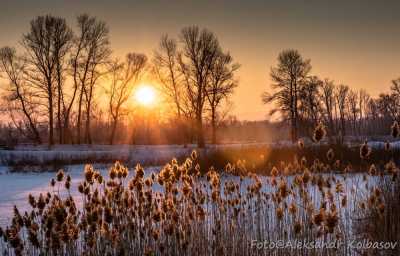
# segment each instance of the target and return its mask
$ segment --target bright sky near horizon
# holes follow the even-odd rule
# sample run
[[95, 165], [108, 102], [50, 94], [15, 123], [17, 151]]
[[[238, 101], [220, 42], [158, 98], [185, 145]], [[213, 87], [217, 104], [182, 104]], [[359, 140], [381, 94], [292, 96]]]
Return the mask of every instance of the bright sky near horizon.
[[217, 35], [223, 48], [230, 51], [235, 60], [242, 65], [238, 73], [240, 85], [233, 97], [234, 107], [233, 112], [239, 119], [258, 120], [266, 118], [267, 108], [261, 101], [261, 93], [270, 88], [269, 70], [271, 66], [275, 65], [277, 56], [282, 49], [297, 48], [305, 58], [310, 58], [313, 68], [312, 73], [323, 78], [329, 78], [357, 89], [364, 88], [373, 96], [389, 90], [391, 80], [400, 77], [400, 1], [319, 1], [315, 0], [247, 1], [230, 0], [208, 1], [128, 1], [118, 0], [110, 1], [46, 0], [26, 1], [14, 0], [2, 0], [0, 15], [0, 47], [7, 45], [14, 46], [20, 41], [22, 33], [27, 32], [30, 20], [38, 15], [51, 14], [65, 17], [72, 27], [75, 23], [74, 17], [85, 12], [107, 22], [110, 29], [112, 48], [115, 54], [121, 56], [128, 52], [141, 52], [150, 56], [157, 47], [162, 34], [167, 33], [175, 37], [183, 26], [196, 25], [210, 29]]

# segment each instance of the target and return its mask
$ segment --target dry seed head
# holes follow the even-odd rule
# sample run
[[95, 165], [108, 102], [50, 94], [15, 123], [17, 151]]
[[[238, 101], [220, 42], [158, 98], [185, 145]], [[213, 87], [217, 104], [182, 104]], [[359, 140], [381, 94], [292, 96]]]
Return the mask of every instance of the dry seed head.
[[375, 164], [372, 164], [369, 169], [369, 175], [374, 176], [377, 174], [377, 170]]
[[296, 220], [294, 224], [294, 228], [293, 226], [294, 232], [296, 235], [300, 233], [302, 229], [302, 225], [303, 226], [301, 222], [302, 221]]
[[316, 128], [315, 128], [313, 136], [313, 140], [316, 142], [320, 142], [325, 136], [326, 134], [325, 126], [320, 122]]
[[280, 205], [276, 210], [276, 215], [279, 221], [282, 220], [283, 216], [284, 216], [284, 212], [282, 207]]
[[332, 161], [335, 155], [333, 149], [329, 149], [327, 153], [327, 159], [330, 161]]
[[382, 203], [381, 202], [378, 206], [378, 210], [381, 215], [383, 215], [385, 210], [385, 205]]
[[61, 169], [57, 172], [56, 177], [57, 181], [60, 182], [63, 180], [64, 176], [64, 171]]
[[295, 215], [297, 212], [297, 207], [295, 203], [293, 202], [289, 205], [289, 209], [288, 207], [290, 213], [293, 215]]
[[325, 219], [325, 209], [321, 207], [319, 211], [319, 213], [313, 215], [313, 222], [316, 226], [320, 226]]
[[298, 147], [301, 149], [305, 148], [304, 147], [304, 141], [301, 139], [299, 139], [298, 142]]
[[360, 149], [360, 155], [361, 159], [368, 159], [371, 153], [371, 149], [368, 145], [366, 140], [361, 146]]
[[271, 176], [276, 177], [279, 175], [279, 170], [274, 166], [271, 171]]
[[390, 149], [390, 142], [388, 141], [386, 141], [384, 145], [384, 147], [385, 151], [389, 151]]
[[194, 162], [196, 160], [198, 156], [196, 151], [194, 149], [191, 154], [191, 158]]
[[307, 165], [307, 159], [303, 156], [301, 159], [301, 166], [304, 167]]
[[328, 233], [333, 233], [335, 227], [337, 226], [338, 222], [339, 219], [336, 211], [332, 211], [328, 213], [327, 212], [325, 219], [325, 225], [327, 228]]
[[399, 125], [397, 121], [394, 121], [391, 127], [391, 135], [393, 138], [397, 138], [399, 136], [400, 132], [400, 130]]
[[342, 198], [341, 203], [342, 207], [346, 207], [347, 203], [347, 195], [344, 195]]
[[388, 162], [385, 166], [386, 171], [390, 174], [396, 173], [397, 171], [397, 167], [393, 160], [392, 160]]

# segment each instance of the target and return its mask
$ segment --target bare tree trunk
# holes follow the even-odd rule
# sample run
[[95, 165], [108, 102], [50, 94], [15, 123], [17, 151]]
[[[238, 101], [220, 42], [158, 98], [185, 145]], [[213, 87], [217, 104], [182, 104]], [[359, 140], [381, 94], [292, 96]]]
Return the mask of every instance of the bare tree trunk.
[[52, 93], [50, 90], [49, 95], [49, 114], [49, 139], [48, 143], [50, 147], [51, 146], [54, 144], [54, 138], [53, 131], [54, 133], [53, 126], [53, 100]]
[[63, 142], [63, 130], [61, 124], [61, 101], [62, 100], [58, 99], [57, 108], [57, 124], [59, 144], [62, 144]]
[[205, 143], [204, 139], [203, 130], [202, 117], [201, 113], [197, 113], [196, 122], [196, 126], [197, 140], [197, 144], [199, 148], [203, 148], [205, 147]]
[[79, 94], [78, 109], [77, 126], [77, 144], [81, 144], [81, 127], [82, 111], [83, 93], [83, 88], [81, 88], [80, 95]]
[[58, 73], [58, 84], [57, 88], [58, 92], [57, 105], [57, 125], [59, 141], [59, 145], [63, 143], [63, 131], [61, 123], [61, 103], [62, 97], [61, 80], [61, 76], [59, 70]]
[[90, 109], [88, 109], [88, 111], [86, 115], [85, 133], [85, 143], [89, 144], [93, 144], [92, 143], [90, 128], [90, 124], [91, 126], [90, 121]]
[[17, 87], [16, 92], [17, 92], [17, 96], [20, 100], [22, 108], [22, 110], [25, 116], [28, 120], [30, 129], [31, 129], [34, 135], [34, 140], [39, 144], [43, 143], [42, 142], [41, 138], [36, 126], [29, 113], [28, 112], [25, 102], [21, 94], [20, 93], [19, 87]]
[[113, 145], [114, 141], [115, 135], [117, 124], [117, 118], [114, 118], [113, 121], [111, 133], [109, 141], [110, 146], [111, 145]]
[[86, 118], [85, 131], [85, 142], [88, 144], [92, 144], [91, 131], [91, 110], [92, 102], [93, 88], [93, 84], [91, 84], [89, 92], [89, 95], [86, 96], [87, 100]]
[[67, 144], [69, 143], [73, 143], [73, 141], [71, 131], [69, 125], [69, 116], [64, 118], [63, 137], [63, 142]]
[[290, 123], [291, 127], [290, 134], [292, 142], [295, 142], [296, 140], [296, 123], [294, 98], [294, 92], [292, 83], [291, 81], [290, 90], [290, 103], [291, 121], [290, 119], [291, 125]]
[[212, 113], [211, 114], [212, 133], [212, 144], [217, 144], [216, 131], [216, 116], [215, 109], [213, 106], [211, 109]]
[[295, 80], [294, 85], [294, 122], [293, 126], [294, 130], [294, 138], [291, 139], [293, 140], [291, 141], [296, 142], [298, 138], [297, 124], [298, 114], [298, 108], [297, 103], [298, 105], [297, 98], [297, 93], [298, 95], [297, 88], [297, 84]]

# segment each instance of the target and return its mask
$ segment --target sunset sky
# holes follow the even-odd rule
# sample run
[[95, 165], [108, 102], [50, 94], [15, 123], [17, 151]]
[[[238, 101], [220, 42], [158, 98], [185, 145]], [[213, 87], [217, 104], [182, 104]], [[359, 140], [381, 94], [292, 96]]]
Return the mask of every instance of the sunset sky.
[[280, 51], [287, 48], [296, 48], [306, 58], [310, 58], [313, 68], [312, 73], [323, 78], [328, 77], [339, 83], [343, 83], [355, 88], [365, 88], [374, 96], [389, 89], [391, 80], [400, 76], [400, 1], [233, 1], [123, 1], [119, 0], [107, 1], [50, 0], [46, 1], [16, 1], [2, 0], [0, 15], [0, 47], [7, 45], [14, 46], [20, 41], [22, 33], [28, 32], [29, 21], [37, 15], [51, 14], [65, 17], [73, 28], [75, 23], [74, 16], [85, 12], [107, 22], [110, 29], [112, 48], [115, 54], [121, 56], [130, 51], [141, 52], [151, 56], [153, 50], [157, 48], [161, 35], [165, 33], [176, 36], [183, 26], [196, 25], [210, 29], [217, 35], [223, 48], [230, 51], [236, 61], [242, 65], [239, 72], [240, 84], [233, 98], [234, 106], [233, 112], [239, 119], [258, 120], [266, 118], [267, 108], [261, 102], [260, 96], [264, 90], [268, 90], [270, 84], [269, 73], [270, 67], [276, 64], [276, 58]]

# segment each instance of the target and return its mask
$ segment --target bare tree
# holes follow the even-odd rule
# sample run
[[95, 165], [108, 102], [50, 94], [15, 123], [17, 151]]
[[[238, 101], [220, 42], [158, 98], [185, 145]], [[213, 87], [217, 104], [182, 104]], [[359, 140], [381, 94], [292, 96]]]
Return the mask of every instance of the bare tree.
[[377, 98], [377, 104], [382, 116], [387, 119], [390, 119], [391, 123], [394, 120], [399, 120], [400, 118], [400, 111], [398, 107], [397, 106], [397, 102], [398, 100], [395, 94], [380, 93], [378, 100]]
[[331, 135], [335, 134], [335, 129], [333, 116], [334, 104], [335, 104], [334, 91], [335, 87], [334, 82], [328, 79], [323, 80], [322, 89], [322, 101], [324, 106], [327, 122], [329, 125], [329, 131], [328, 133], [331, 137]]
[[28, 66], [26, 74], [29, 78], [30, 84], [38, 90], [38, 96], [47, 101], [47, 106], [49, 130], [49, 135], [48, 142], [50, 146], [54, 144], [54, 106], [56, 97], [61, 97], [57, 92], [61, 86], [62, 74], [62, 63], [68, 48], [68, 44], [72, 36], [72, 32], [66, 23], [65, 19], [48, 15], [46, 16], [40, 16], [31, 21], [29, 32], [23, 36], [22, 44], [26, 50], [26, 58]]
[[216, 135], [217, 117], [218, 111], [222, 104], [224, 100], [228, 99], [234, 91], [238, 84], [237, 80], [235, 80], [234, 73], [239, 69], [240, 65], [236, 63], [233, 63], [233, 59], [229, 53], [224, 53], [220, 52], [217, 56], [214, 62], [211, 72], [209, 85], [207, 86], [206, 93], [210, 110], [211, 121], [212, 131], [212, 143], [216, 145], [217, 141]]
[[357, 121], [359, 112], [358, 105], [358, 94], [354, 91], [350, 89], [348, 93], [347, 100], [348, 111], [349, 117], [350, 122], [351, 120], [352, 125], [353, 135], [356, 135], [357, 129]]
[[40, 144], [42, 141], [39, 132], [37, 128], [37, 122], [35, 117], [35, 113], [37, 113], [36, 104], [33, 103], [31, 99], [31, 93], [27, 87], [23, 75], [24, 77], [25, 62], [21, 57], [17, 56], [14, 48], [6, 47], [0, 48], [0, 72], [5, 74], [6, 78], [9, 82], [8, 94], [6, 96], [8, 101], [17, 101], [18, 109], [22, 112], [25, 119], [27, 123], [27, 128], [29, 129], [29, 133], [28, 137], [32, 137], [35, 142]]
[[400, 97], [400, 78], [399, 78], [392, 80], [392, 84], [390, 90], [391, 88], [392, 93], [396, 95], [396, 97]]
[[180, 34], [180, 40], [183, 45], [183, 49], [178, 55], [180, 70], [184, 77], [184, 82], [186, 89], [190, 110], [195, 115], [197, 141], [198, 147], [204, 147], [205, 145], [203, 130], [203, 118], [204, 106], [206, 102], [206, 92], [209, 79], [214, 63], [220, 49], [219, 43], [215, 35], [207, 29], [200, 30], [197, 26], [183, 28]]
[[320, 88], [322, 85], [322, 81], [316, 76], [311, 76], [306, 78], [299, 90], [299, 109], [302, 117], [307, 124], [309, 129], [314, 129], [319, 121], [321, 111], [320, 100]]
[[181, 141], [184, 145], [187, 140], [187, 128], [185, 122], [185, 120], [189, 115], [186, 93], [181, 73], [179, 71], [179, 64], [177, 58], [178, 54], [177, 43], [174, 39], [168, 37], [168, 35], [163, 35], [160, 41], [159, 49], [154, 52], [153, 65], [152, 70], [161, 86], [160, 91], [164, 95], [167, 102], [171, 104], [176, 116], [178, 124], [177, 125], [182, 132], [183, 130], [183, 136], [181, 136]]
[[111, 65], [110, 74], [110, 79], [111, 83], [109, 87], [110, 88], [106, 88], [106, 92], [109, 97], [109, 112], [111, 119], [111, 132], [109, 140], [110, 145], [114, 143], [115, 133], [117, 126], [119, 120], [121, 116], [125, 114], [124, 105], [128, 100], [131, 97], [134, 86], [144, 71], [147, 60], [146, 55], [140, 54], [131, 53], [126, 55], [126, 61], [122, 63], [116, 59]]
[[368, 100], [367, 107], [367, 111], [365, 112], [365, 116], [369, 119], [368, 126], [368, 132], [372, 134], [377, 130], [377, 127], [378, 121], [380, 118], [379, 107], [376, 99], [371, 98]]
[[264, 93], [262, 97], [264, 103], [268, 104], [273, 102], [277, 103], [278, 109], [271, 110], [270, 114], [280, 111], [285, 116], [289, 119], [291, 128], [291, 138], [294, 143], [297, 139], [297, 132], [298, 128], [297, 124], [298, 116], [298, 100], [299, 88], [311, 69], [310, 60], [304, 60], [297, 50], [285, 50], [280, 53], [278, 57], [278, 66], [271, 68], [270, 76], [273, 81], [272, 88], [277, 91], [272, 94], [268, 93]]
[[[394, 99], [395, 97], [395, 101], [392, 103], [394, 104], [393, 107], [397, 109], [400, 109], [400, 78], [399, 78], [392, 80], [392, 84], [390, 88], [391, 90], [391, 94]], [[399, 121], [399, 119], [394, 119], [397, 120]]]
[[94, 17], [90, 17], [86, 14], [78, 16], [77, 20], [79, 32], [74, 41], [74, 46], [71, 61], [74, 85], [74, 92], [70, 102], [67, 108], [68, 117], [69, 116], [71, 109], [77, 93], [78, 93], [78, 98], [77, 129], [77, 144], [81, 143], [82, 136], [81, 132], [84, 106], [86, 108], [86, 116], [85, 139], [85, 143], [91, 143], [90, 128], [91, 109], [95, 87], [98, 81], [99, 77], [105, 73], [102, 70], [107, 62], [111, 53], [109, 39], [109, 32], [108, 28], [104, 22], [98, 20]]
[[346, 108], [347, 96], [349, 91], [349, 87], [345, 85], [342, 84], [338, 86], [335, 95], [336, 101], [339, 112], [340, 123], [340, 127], [341, 135], [344, 136], [346, 135], [345, 123], [346, 117], [345, 119], [346, 112]]
[[179, 64], [177, 61], [177, 52], [178, 54], [177, 44], [175, 40], [168, 37], [168, 35], [162, 36], [158, 50], [154, 52], [153, 65], [153, 72], [162, 86], [161, 91], [166, 97], [170, 101], [174, 104], [174, 109], [176, 113], [179, 118], [185, 113], [184, 105], [182, 103], [184, 100], [184, 89], [181, 76], [179, 72]]
[[364, 128], [365, 128], [365, 120], [367, 117], [366, 113], [368, 110], [368, 103], [370, 99], [370, 95], [363, 89], [362, 88], [359, 92], [359, 97], [358, 95], [359, 102], [358, 100], [359, 106], [358, 105], [359, 111], [359, 128], [358, 126], [359, 131], [358, 131], [360, 135], [362, 133]]

